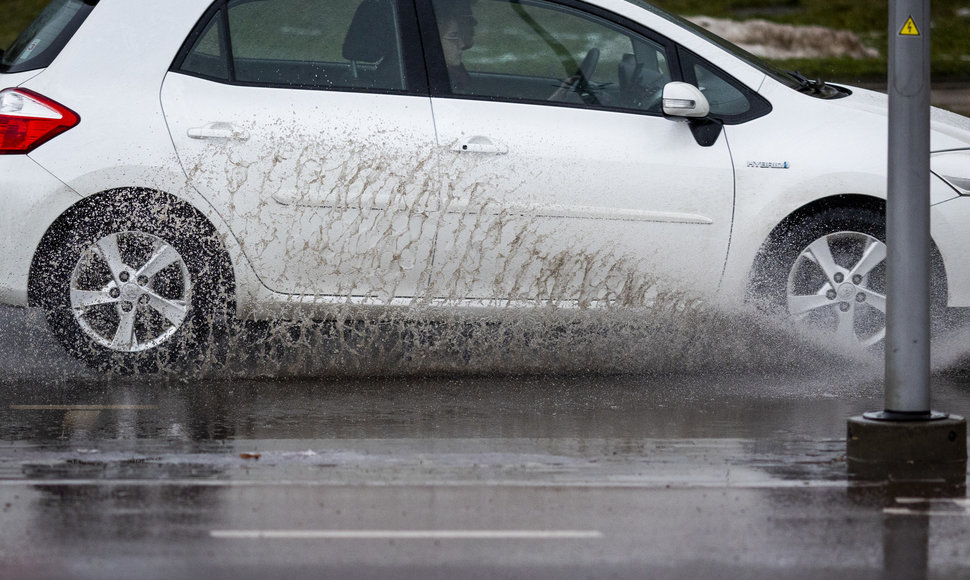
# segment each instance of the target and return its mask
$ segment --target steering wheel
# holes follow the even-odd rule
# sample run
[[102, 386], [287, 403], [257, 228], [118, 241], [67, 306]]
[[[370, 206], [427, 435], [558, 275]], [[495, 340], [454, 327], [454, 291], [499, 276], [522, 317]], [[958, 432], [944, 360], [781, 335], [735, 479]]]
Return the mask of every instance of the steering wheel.
[[[587, 86], [588, 82], [596, 68], [600, 57], [600, 50], [594, 47], [589, 50], [575, 73], [570, 78], [572, 79], [568, 87], [568, 92], [579, 92]], [[595, 96], [590, 95], [590, 96], [595, 103]]]

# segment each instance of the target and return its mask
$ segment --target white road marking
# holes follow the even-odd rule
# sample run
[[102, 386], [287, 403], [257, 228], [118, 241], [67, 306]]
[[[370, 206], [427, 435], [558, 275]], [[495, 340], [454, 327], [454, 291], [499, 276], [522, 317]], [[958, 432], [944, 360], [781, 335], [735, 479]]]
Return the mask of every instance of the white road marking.
[[895, 499], [897, 504], [950, 504], [965, 508], [970, 508], [970, 499], [966, 498], [929, 498], [907, 497], [900, 497]]
[[949, 511], [942, 511], [924, 510], [905, 508], [884, 508], [883, 513], [887, 515], [909, 515], [914, 516], [951, 517], [968, 517], [970, 514], [964, 511], [957, 512]]
[[594, 530], [212, 530], [209, 535], [214, 538], [237, 539], [448, 539], [599, 539], [603, 537], [602, 532]]
[[936, 517], [940, 516], [949, 517], [970, 517], [970, 499], [964, 498], [919, 498], [899, 497], [894, 501], [900, 506], [913, 506], [911, 507], [888, 507], [883, 509], [883, 513], [887, 515], [916, 515]]

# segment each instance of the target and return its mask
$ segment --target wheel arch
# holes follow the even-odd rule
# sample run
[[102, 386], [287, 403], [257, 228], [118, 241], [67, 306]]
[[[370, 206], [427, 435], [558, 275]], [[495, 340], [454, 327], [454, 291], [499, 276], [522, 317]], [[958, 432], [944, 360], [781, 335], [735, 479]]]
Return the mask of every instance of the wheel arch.
[[848, 211], [855, 209], [868, 209], [885, 215], [886, 207], [886, 199], [860, 194], [840, 194], [814, 200], [798, 208], [789, 214], [774, 227], [759, 249], [756, 260], [763, 259], [766, 252], [772, 245], [776, 244], [790, 232], [792, 228], [805, 219], [825, 211], [841, 209]]
[[[862, 209], [877, 212], [886, 217], [886, 199], [864, 194], [839, 194], [814, 200], [798, 208], [789, 214], [774, 227], [760, 247], [751, 266], [748, 279], [747, 294], [749, 299], [764, 295], [764, 286], [766, 277], [771, 264], [772, 250], [780, 245], [802, 221], [824, 212], [842, 210], [849, 212]], [[940, 252], [931, 237], [931, 269], [936, 275], [937, 282], [934, 286], [934, 293], [943, 292], [943, 303], [946, 303], [947, 282], [945, 265]]]
[[162, 209], [158, 219], [189, 219], [200, 226], [207, 239], [218, 246], [215, 255], [217, 260], [216, 267], [224, 284], [225, 309], [228, 315], [234, 316], [236, 308], [236, 277], [223, 235], [206, 215], [190, 203], [169, 193], [149, 188], [127, 187], [110, 189], [84, 197], [59, 216], [47, 229], [33, 256], [28, 279], [28, 305], [32, 307], [40, 306], [44, 282], [39, 274], [43, 269], [40, 263], [63, 243], [76, 223], [96, 211], [108, 211], [121, 204], [133, 204], [148, 213]]

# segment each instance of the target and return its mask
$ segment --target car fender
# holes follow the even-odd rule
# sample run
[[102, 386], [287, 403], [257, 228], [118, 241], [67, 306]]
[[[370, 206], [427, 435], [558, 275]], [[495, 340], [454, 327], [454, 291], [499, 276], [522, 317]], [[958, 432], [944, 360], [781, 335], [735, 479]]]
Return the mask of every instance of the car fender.
[[245, 316], [262, 289], [262, 285], [245, 256], [239, 241], [229, 229], [225, 221], [205, 198], [188, 185], [181, 170], [165, 169], [158, 167], [120, 166], [94, 171], [80, 176], [67, 185], [82, 197], [63, 211], [62, 215], [79, 204], [90, 203], [92, 197], [99, 195], [110, 195], [112, 191], [139, 190], [151, 195], [169, 195], [194, 208], [213, 226], [221, 240], [233, 268], [236, 291], [235, 297], [237, 313]]

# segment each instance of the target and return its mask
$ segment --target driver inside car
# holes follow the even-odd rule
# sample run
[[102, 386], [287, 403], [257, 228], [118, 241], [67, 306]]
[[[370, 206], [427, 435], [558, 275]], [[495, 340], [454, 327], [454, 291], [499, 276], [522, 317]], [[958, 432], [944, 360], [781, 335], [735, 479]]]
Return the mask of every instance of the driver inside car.
[[[478, 23], [472, 12], [472, 7], [476, 0], [447, 0], [434, 3], [437, 11], [439, 36], [452, 91], [458, 94], [474, 94], [471, 77], [463, 62], [463, 53], [474, 46], [475, 38], [475, 28]], [[567, 101], [586, 87], [587, 83], [582, 68], [577, 68], [575, 73], [560, 84], [547, 99], [551, 101]], [[598, 60], [599, 51], [594, 48], [592, 52]]]
[[462, 56], [464, 51], [474, 46], [474, 34], [477, 21], [472, 14], [471, 7], [474, 0], [454, 0], [447, 2], [441, 2], [436, 5], [439, 12], [438, 18], [440, 39], [452, 88], [456, 92], [467, 92], [470, 84], [470, 76], [463, 63]]

